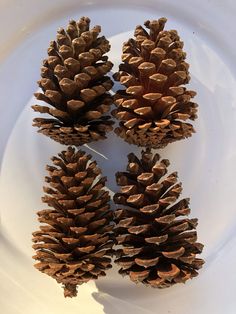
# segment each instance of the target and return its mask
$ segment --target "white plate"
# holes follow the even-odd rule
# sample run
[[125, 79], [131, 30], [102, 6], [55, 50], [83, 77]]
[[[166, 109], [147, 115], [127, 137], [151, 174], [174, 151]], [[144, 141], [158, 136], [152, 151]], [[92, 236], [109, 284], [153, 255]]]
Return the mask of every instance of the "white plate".
[[[112, 1], [20, 1], [0, 1], [0, 24], [2, 31], [0, 35], [0, 84], [1, 88], [0, 99], [1, 112], [0, 121], [0, 155], [2, 159], [0, 186], [1, 229], [0, 240], [1, 249], [0, 268], [1, 283], [0, 288], [0, 305], [1, 313], [6, 314], [70, 313], [93, 314], [105, 313], [110, 314], [128, 313], [149, 314], [153, 313], [194, 314], [234, 314], [236, 310], [235, 290], [236, 238], [235, 184], [236, 162], [235, 137], [236, 133], [235, 44], [235, 20], [236, 4], [232, 1], [167, 1], [120, 1], [116, 3]], [[200, 241], [205, 244], [203, 256], [207, 262], [198, 277], [184, 285], [180, 285], [164, 290], [158, 290], [132, 284], [129, 279], [120, 277], [115, 266], [108, 274], [106, 278], [81, 286], [77, 298], [71, 299], [64, 299], [62, 290], [54, 280], [36, 271], [32, 265], [31, 232], [37, 228], [36, 211], [44, 207], [40, 202], [45, 167], [52, 155], [58, 153], [64, 147], [38, 134], [31, 126], [33, 113], [29, 106], [36, 101], [30, 97], [37, 88], [36, 82], [39, 77], [40, 66], [50, 39], [55, 37], [56, 29], [60, 26], [65, 26], [70, 18], [78, 19], [81, 15], [88, 15], [92, 20], [92, 24], [101, 24], [103, 33], [110, 38], [112, 46], [110, 56], [115, 65], [114, 72], [120, 60], [121, 45], [131, 34], [132, 29], [146, 20], [166, 16], [169, 20], [166, 28], [177, 28], [185, 43], [188, 60], [191, 65], [191, 87], [198, 92], [197, 101], [200, 105], [199, 118], [194, 125], [197, 132], [191, 139], [172, 144], [160, 152], [163, 157], [168, 157], [171, 162], [171, 170], [177, 170], [184, 187], [183, 196], [191, 196], [192, 217], [199, 217], [198, 235]], [[124, 169], [127, 162], [126, 156], [129, 151], [139, 152], [140, 150], [123, 142], [112, 133], [107, 140], [94, 143], [84, 148], [92, 153], [108, 178], [108, 186], [112, 192], [117, 190], [114, 178], [115, 171]]]

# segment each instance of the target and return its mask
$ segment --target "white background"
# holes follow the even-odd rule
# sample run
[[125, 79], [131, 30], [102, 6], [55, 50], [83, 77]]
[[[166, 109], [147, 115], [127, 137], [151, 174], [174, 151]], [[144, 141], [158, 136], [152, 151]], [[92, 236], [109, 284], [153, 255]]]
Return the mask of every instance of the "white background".
[[[0, 241], [0, 311], [4, 314], [70, 313], [93, 314], [98, 313], [117, 314], [125, 312], [143, 314], [159, 313], [188, 314], [234, 314], [236, 310], [235, 290], [236, 274], [236, 230], [235, 187], [236, 160], [235, 139], [236, 131], [235, 78], [236, 64], [235, 53], [236, 5], [234, 1], [211, 0], [207, 1], [113, 1], [27, 1], [23, 0], [7, 1], [0, 1], [0, 105], [1, 109], [0, 122], [0, 152], [1, 166], [0, 189], [0, 210], [1, 218]], [[207, 262], [197, 278], [185, 285], [180, 285], [161, 291], [131, 284], [128, 278], [120, 278], [115, 267], [109, 273], [107, 278], [90, 283], [79, 288], [78, 297], [71, 300], [64, 299], [62, 289], [50, 278], [34, 270], [32, 265], [31, 232], [37, 228], [36, 211], [43, 207], [40, 201], [45, 167], [52, 155], [64, 148], [39, 134], [30, 126], [33, 115], [29, 106], [36, 101], [32, 97], [33, 92], [37, 90], [36, 82], [39, 78], [40, 66], [50, 40], [54, 38], [58, 27], [65, 26], [70, 18], [78, 19], [81, 15], [88, 15], [94, 24], [102, 24], [102, 33], [111, 39], [112, 50], [109, 54], [115, 65], [113, 71], [117, 69], [120, 59], [122, 43], [132, 35], [132, 31], [137, 24], [142, 24], [145, 20], [164, 16], [168, 18], [167, 29], [176, 27], [184, 41], [192, 78], [190, 86], [198, 92], [196, 99], [199, 105], [199, 119], [194, 123], [197, 133], [190, 139], [170, 145], [164, 150], [159, 151], [162, 157], [168, 157], [171, 162], [170, 170], [177, 170], [184, 187], [183, 196], [191, 196], [192, 217], [199, 217], [198, 235], [200, 241], [205, 244], [203, 256]], [[108, 178], [108, 187], [113, 192], [117, 190], [114, 178], [114, 173], [125, 168], [127, 161], [126, 156], [129, 151], [141, 152], [135, 146], [125, 144], [111, 132], [106, 141], [94, 143], [83, 149], [92, 153]]]

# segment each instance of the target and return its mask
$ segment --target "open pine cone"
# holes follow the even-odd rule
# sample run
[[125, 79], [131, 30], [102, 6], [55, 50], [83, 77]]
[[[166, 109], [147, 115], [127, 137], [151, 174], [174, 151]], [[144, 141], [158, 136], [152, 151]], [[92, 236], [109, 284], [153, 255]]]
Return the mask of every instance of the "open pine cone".
[[129, 163], [128, 162], [127, 172], [119, 172], [116, 174], [117, 182], [121, 187], [121, 192], [114, 195], [114, 202], [123, 206], [115, 211], [116, 233], [117, 244], [121, 247], [116, 250], [117, 258], [115, 262], [121, 266], [120, 273], [123, 275], [129, 275], [131, 280], [137, 283], [141, 282], [146, 285], [159, 288], [168, 287], [176, 283], [183, 283], [187, 280], [198, 275], [198, 271], [202, 266], [204, 262], [202, 259], [196, 258], [196, 254], [202, 253], [203, 245], [197, 242], [197, 234], [195, 230], [197, 223], [197, 219], [191, 219], [184, 217], [190, 213], [189, 204], [189, 199], [184, 199], [177, 201], [182, 190], [181, 184], [177, 183], [177, 173], [175, 172], [166, 176], [169, 161], [165, 159], [159, 161], [159, 154], [153, 156], [150, 150], [142, 151], [142, 156], [140, 161], [132, 152], [128, 157]]
[[135, 38], [130, 39], [124, 43], [123, 48], [122, 63], [119, 68], [121, 70], [113, 76], [127, 89], [118, 91], [115, 96], [115, 101], [117, 108], [114, 112], [114, 116], [120, 120], [120, 125], [115, 130], [116, 134], [129, 143], [154, 148], [161, 148], [172, 142], [186, 138], [191, 136], [194, 131], [193, 126], [189, 123], [184, 121], [189, 119], [194, 120], [197, 116], [197, 104], [190, 100], [197, 94], [193, 91], [188, 90], [183, 85], [188, 83], [190, 79], [188, 70], [189, 66], [185, 61], [186, 53], [182, 50], [183, 44], [176, 30], [164, 31], [164, 27], [167, 20], [163, 17], [158, 20], [144, 22], [148, 32], [141, 25], [137, 26], [134, 34]]
[[55, 279], [58, 283], [62, 283], [64, 288], [64, 295], [69, 298], [77, 295], [77, 285], [80, 285], [92, 279], [96, 279], [100, 276], [104, 276], [107, 269], [111, 267], [111, 261], [110, 256], [112, 252], [113, 240], [111, 231], [113, 227], [111, 222], [113, 215], [108, 203], [110, 199], [108, 191], [104, 190], [106, 178], [98, 178], [101, 172], [96, 163], [90, 161], [91, 156], [86, 154], [82, 151], [75, 152], [74, 148], [69, 147], [67, 151], [61, 152], [58, 157], [53, 157], [52, 159], [54, 166], [47, 166], [50, 175], [46, 179], [48, 186], [44, 187], [45, 195], [42, 199], [50, 208], [38, 211], [39, 221], [41, 223], [40, 230], [33, 233], [33, 247], [36, 251], [36, 255], [33, 258], [39, 262], [34, 266], [39, 270]]
[[112, 80], [106, 75], [111, 69], [113, 65], [104, 54], [110, 50], [110, 46], [108, 41], [104, 36], [98, 37], [101, 30], [101, 26], [95, 26], [89, 30], [90, 20], [86, 17], [82, 17], [78, 22], [70, 21], [66, 31], [62, 28], [58, 30], [56, 41], [52, 41], [48, 50], [48, 58], [43, 62], [43, 66], [41, 70], [41, 79], [38, 83], [42, 90], [42, 93], [35, 93], [36, 98], [46, 103], [47, 105], [37, 105], [31, 106], [35, 111], [44, 114], [51, 115], [52, 117], [35, 118], [33, 125], [39, 128], [39, 132], [48, 136], [56, 141], [66, 145], [78, 145], [105, 138], [106, 132], [112, 130], [112, 120], [108, 113], [112, 102], [112, 98], [109, 91], [113, 85]]

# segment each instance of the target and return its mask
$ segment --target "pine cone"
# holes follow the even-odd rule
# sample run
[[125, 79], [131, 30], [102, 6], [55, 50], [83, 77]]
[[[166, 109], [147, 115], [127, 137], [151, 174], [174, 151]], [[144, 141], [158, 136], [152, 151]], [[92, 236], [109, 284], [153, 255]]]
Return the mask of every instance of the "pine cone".
[[161, 17], [159, 20], [147, 21], [143, 24], [149, 29], [148, 33], [141, 25], [137, 26], [134, 35], [136, 39], [130, 39], [124, 43], [123, 48], [122, 63], [119, 68], [121, 70], [113, 76], [118, 81], [127, 88], [124, 90], [119, 90], [115, 96], [115, 101], [117, 108], [114, 112], [114, 116], [120, 120], [120, 126], [114, 130], [121, 137], [129, 143], [147, 147], [160, 148], [164, 147], [169, 143], [186, 138], [191, 136], [194, 131], [192, 124], [183, 121], [190, 119], [193, 120], [197, 117], [197, 104], [190, 100], [197, 94], [193, 91], [187, 90], [183, 85], [188, 83], [190, 79], [188, 68], [190, 66], [185, 62], [186, 54], [182, 49], [184, 44], [180, 39], [176, 30], [164, 31], [164, 27], [167, 20]]
[[110, 256], [112, 252], [113, 240], [111, 231], [113, 227], [111, 222], [113, 215], [108, 203], [110, 199], [108, 191], [103, 190], [106, 178], [99, 178], [101, 171], [97, 166], [96, 162], [91, 162], [91, 156], [86, 154], [82, 151], [75, 152], [74, 148], [69, 147], [67, 151], [63, 151], [58, 157], [53, 157], [52, 159], [54, 166], [47, 166], [50, 175], [46, 179], [48, 186], [44, 187], [45, 195], [42, 199], [50, 208], [42, 210], [38, 212], [39, 222], [44, 224], [40, 226], [40, 230], [33, 233], [33, 247], [36, 251], [36, 255], [33, 258], [39, 262], [34, 266], [39, 270], [55, 279], [59, 283], [63, 284], [65, 297], [71, 297], [76, 296], [77, 292], [76, 287], [92, 279], [96, 279], [100, 276], [105, 276], [105, 271], [112, 266]]
[[52, 41], [48, 50], [48, 58], [43, 62], [43, 66], [41, 70], [41, 80], [38, 82], [43, 92], [35, 94], [36, 98], [48, 104], [47, 106], [37, 105], [31, 106], [35, 111], [44, 114], [52, 115], [52, 117], [35, 118], [33, 125], [39, 128], [39, 132], [48, 136], [58, 142], [68, 145], [79, 145], [93, 141], [106, 138], [106, 132], [112, 130], [112, 121], [110, 116], [105, 114], [109, 112], [112, 101], [112, 97], [108, 92], [113, 85], [112, 80], [106, 75], [111, 69], [113, 65], [104, 54], [110, 50], [110, 46], [108, 41], [104, 36], [98, 37], [101, 30], [101, 26], [95, 26], [89, 30], [90, 20], [86, 17], [82, 17], [78, 22], [70, 21], [66, 31], [62, 28], [58, 30], [56, 41]]
[[137, 283], [141, 282], [144, 284], [159, 288], [168, 287], [176, 283], [183, 283], [187, 280], [198, 275], [198, 271], [204, 263], [202, 259], [196, 258], [196, 254], [202, 253], [203, 245], [197, 242], [197, 234], [195, 230], [197, 223], [197, 219], [180, 218], [180, 216], [185, 216], [190, 213], [189, 204], [189, 199], [184, 199], [177, 201], [182, 190], [181, 183], [176, 184], [177, 180], [177, 173], [175, 172], [165, 177], [169, 161], [165, 159], [159, 161], [159, 154], [153, 156], [150, 150], [142, 151], [142, 157], [140, 161], [133, 153], [128, 155], [129, 164], [127, 168], [128, 172], [119, 172], [116, 174], [117, 182], [121, 187], [121, 192], [114, 195], [114, 202], [125, 207], [115, 210], [116, 234], [117, 243], [121, 248], [116, 251], [117, 258], [115, 262], [121, 266], [120, 274], [125, 275], [129, 275], [131, 280]]

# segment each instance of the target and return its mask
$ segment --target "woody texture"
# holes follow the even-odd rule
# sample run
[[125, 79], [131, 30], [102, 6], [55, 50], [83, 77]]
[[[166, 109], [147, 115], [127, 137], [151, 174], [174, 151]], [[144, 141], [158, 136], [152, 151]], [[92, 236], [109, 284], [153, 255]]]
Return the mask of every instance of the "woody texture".
[[43, 92], [35, 93], [35, 97], [43, 103], [32, 106], [35, 111], [43, 115], [34, 119], [33, 125], [37, 127], [39, 132], [62, 144], [79, 146], [79, 145], [93, 141], [106, 138], [106, 133], [112, 129], [112, 121], [109, 112], [112, 99], [109, 91], [113, 85], [112, 81], [107, 75], [113, 65], [105, 55], [110, 49], [110, 45], [107, 39], [103, 36], [99, 36], [101, 29], [100, 25], [90, 28], [90, 21], [88, 17], [83, 17], [77, 22], [71, 20], [66, 30], [59, 28], [56, 40], [51, 42], [48, 51], [48, 58], [43, 61], [43, 65], [41, 69], [41, 78], [38, 84]]
[[122, 62], [119, 67], [119, 72], [114, 75], [114, 78], [122, 84], [126, 88], [116, 92], [115, 99], [115, 103], [117, 108], [114, 112], [114, 116], [120, 121], [119, 126], [115, 130], [116, 134], [129, 143], [144, 147], [161, 148], [172, 142], [190, 137], [195, 130], [189, 120], [193, 120], [197, 118], [197, 104], [191, 100], [197, 94], [193, 91], [189, 90], [184, 86], [190, 81], [189, 70], [189, 65], [185, 60], [187, 55], [183, 50], [183, 44], [176, 30], [164, 30], [166, 18], [160, 18], [159, 20], [147, 21], [144, 24], [146, 28], [139, 25], [135, 30], [134, 37], [124, 43], [123, 48]]
[[77, 295], [77, 286], [87, 282], [92, 279], [96, 279], [101, 276], [105, 276], [105, 271], [111, 267], [111, 258], [113, 242], [112, 233], [113, 224], [112, 221], [112, 213], [109, 206], [109, 193], [104, 188], [106, 178], [100, 175], [101, 171], [95, 162], [91, 160], [91, 156], [86, 154], [82, 151], [76, 151], [71, 147], [52, 158], [53, 165], [47, 166], [48, 175], [45, 179], [48, 185], [44, 187], [45, 194], [41, 200], [49, 207], [38, 212], [38, 219], [40, 223], [40, 229], [33, 233], [33, 247], [36, 253], [33, 257], [37, 262], [34, 266], [40, 271], [50, 276], [63, 286], [65, 297], [72, 297]]
[[167, 169], [170, 162], [166, 159], [161, 160], [158, 154], [152, 155], [150, 150], [142, 151], [141, 159], [139, 159], [132, 153], [128, 155], [128, 161], [127, 172], [119, 172], [116, 174], [117, 182], [121, 187], [120, 192], [114, 195], [114, 201], [119, 206], [115, 213], [115, 219], [116, 225], [115, 229], [117, 245], [116, 256], [115, 262], [120, 266], [119, 274], [128, 275], [133, 282], [138, 283], [142, 283], [152, 287], [163, 288], [171, 286], [177, 283], [184, 283], [189, 279], [198, 275], [198, 271], [202, 266], [204, 261], [195, 256], [202, 252], [203, 245], [197, 242], [197, 234], [196, 230], [197, 223], [197, 219], [191, 219], [186, 217], [190, 212], [189, 203], [189, 199], [184, 199], [178, 200], [182, 190], [181, 183], [177, 183], [177, 172], [168, 174]]

